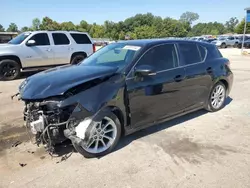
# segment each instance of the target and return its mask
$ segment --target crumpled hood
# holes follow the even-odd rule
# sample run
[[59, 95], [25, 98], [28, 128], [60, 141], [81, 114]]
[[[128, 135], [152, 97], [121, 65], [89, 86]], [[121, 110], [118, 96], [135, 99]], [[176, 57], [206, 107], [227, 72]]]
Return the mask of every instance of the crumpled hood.
[[114, 74], [118, 68], [111, 67], [105, 66], [94, 66], [72, 65], [63, 66], [47, 70], [40, 73], [34, 75], [28, 78], [19, 86], [19, 90], [21, 99], [26, 100], [42, 99], [47, 98], [53, 96], [61, 95], [69, 89], [73, 87], [91, 80], [98, 78], [100, 78]]

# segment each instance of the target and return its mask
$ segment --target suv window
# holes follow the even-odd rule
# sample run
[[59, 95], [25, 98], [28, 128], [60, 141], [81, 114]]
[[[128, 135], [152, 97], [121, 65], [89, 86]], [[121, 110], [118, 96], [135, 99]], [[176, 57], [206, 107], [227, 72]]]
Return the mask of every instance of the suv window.
[[234, 40], [234, 37], [228, 37], [229, 40]]
[[178, 60], [176, 51], [175, 46], [174, 44], [165, 44], [163, 45], [162, 45], [154, 47], [147, 52], [143, 56], [139, 61], [137, 65], [147, 65], [154, 66], [156, 71], [158, 71], [170, 69], [178, 66]]
[[204, 61], [206, 57], [207, 49], [205, 47], [198, 45], [198, 47], [200, 54], [201, 60]]
[[89, 38], [86, 34], [82, 34], [72, 33], [70, 34], [77, 44], [92, 44]]
[[34, 40], [35, 42], [35, 46], [39, 46], [50, 45], [49, 39], [47, 33], [39, 33], [34, 35], [28, 40]]
[[52, 35], [54, 42], [55, 45], [68, 45], [70, 42], [68, 38], [65, 34], [61, 33], [52, 33]]
[[200, 53], [196, 44], [194, 43], [180, 43], [179, 45], [180, 51], [185, 60], [185, 64], [188, 65], [200, 62], [202, 61], [200, 54]]

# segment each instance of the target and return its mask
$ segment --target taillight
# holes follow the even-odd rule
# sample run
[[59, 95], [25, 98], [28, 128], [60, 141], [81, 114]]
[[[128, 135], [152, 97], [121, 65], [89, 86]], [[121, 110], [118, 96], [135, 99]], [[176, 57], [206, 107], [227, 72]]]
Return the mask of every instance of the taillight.
[[96, 47], [94, 43], [93, 46], [93, 53], [96, 52]]

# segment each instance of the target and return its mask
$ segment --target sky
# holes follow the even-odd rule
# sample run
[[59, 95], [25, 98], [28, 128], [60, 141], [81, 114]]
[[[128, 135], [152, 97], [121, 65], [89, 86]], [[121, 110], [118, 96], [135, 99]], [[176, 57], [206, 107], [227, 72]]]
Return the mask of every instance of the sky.
[[164, 18], [167, 17], [178, 19], [183, 12], [189, 11], [198, 13], [200, 17], [197, 22], [204, 22], [215, 21], [224, 23], [232, 17], [236, 17], [241, 20], [245, 15], [244, 9], [250, 6], [250, 0], [38, 0], [0, 0], [0, 24], [4, 26], [7, 30], [8, 25], [12, 22], [17, 24], [19, 28], [26, 26], [31, 26], [32, 21], [35, 17], [41, 19], [46, 16], [47, 16], [58, 22], [71, 21], [75, 24], [78, 24], [81, 20], [85, 20], [89, 23], [96, 23], [101, 24], [106, 20], [108, 20], [116, 22], [121, 21], [138, 13], [145, 13], [149, 12]]

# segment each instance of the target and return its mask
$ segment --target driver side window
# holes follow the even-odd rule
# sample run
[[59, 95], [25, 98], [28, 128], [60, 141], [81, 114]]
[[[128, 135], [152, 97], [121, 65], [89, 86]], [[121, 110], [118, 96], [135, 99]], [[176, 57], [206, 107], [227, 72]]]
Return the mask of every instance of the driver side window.
[[43, 46], [50, 45], [49, 39], [47, 33], [39, 33], [34, 35], [28, 40], [33, 40], [35, 41], [35, 45], [33, 46]]
[[143, 56], [139, 61], [136, 66], [145, 65], [149, 65], [154, 67], [154, 69], [156, 72], [166, 70], [177, 67], [178, 65], [177, 55], [175, 45], [173, 44], [165, 44], [157, 46], [156, 46], [152, 48], [147, 52]]

